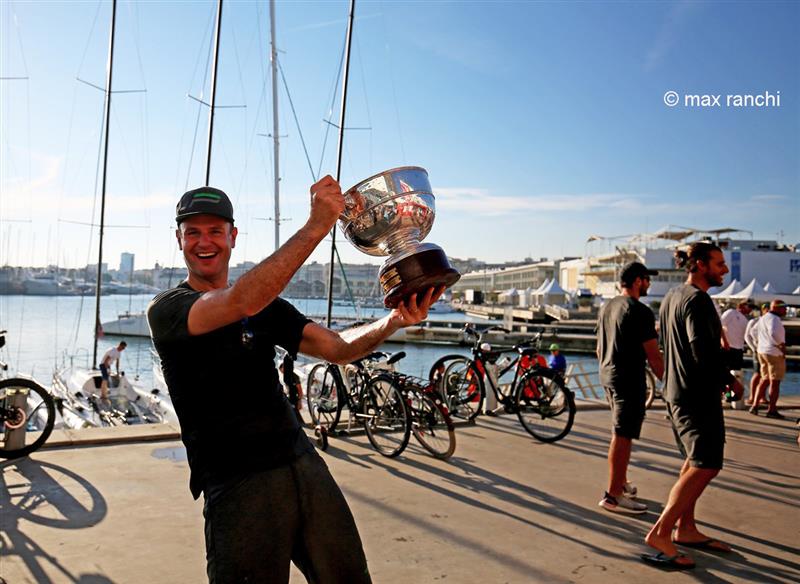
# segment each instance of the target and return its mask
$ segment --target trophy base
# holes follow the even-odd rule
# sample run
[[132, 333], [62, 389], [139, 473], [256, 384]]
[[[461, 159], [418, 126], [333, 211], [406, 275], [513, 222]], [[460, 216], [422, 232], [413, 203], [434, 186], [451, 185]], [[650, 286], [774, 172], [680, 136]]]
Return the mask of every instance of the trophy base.
[[394, 308], [406, 298], [415, 293], [424, 293], [430, 287], [451, 286], [461, 278], [459, 272], [450, 266], [444, 251], [436, 245], [434, 248], [409, 255], [395, 262], [383, 264], [379, 272], [379, 278], [385, 294], [384, 299], [384, 305], [388, 308]]

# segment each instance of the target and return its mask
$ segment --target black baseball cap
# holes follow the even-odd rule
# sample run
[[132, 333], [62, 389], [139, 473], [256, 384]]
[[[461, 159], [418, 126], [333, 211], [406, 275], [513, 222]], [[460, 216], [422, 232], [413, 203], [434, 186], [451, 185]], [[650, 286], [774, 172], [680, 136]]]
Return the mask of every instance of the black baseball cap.
[[648, 269], [643, 263], [633, 261], [625, 265], [622, 270], [620, 276], [620, 282], [627, 285], [632, 284], [637, 277], [644, 278], [651, 276], [658, 275], [659, 271]]
[[179, 224], [186, 219], [192, 216], [204, 214], [215, 215], [233, 223], [233, 207], [228, 197], [222, 190], [215, 188], [206, 186], [188, 191], [181, 198], [176, 207], [176, 222]]

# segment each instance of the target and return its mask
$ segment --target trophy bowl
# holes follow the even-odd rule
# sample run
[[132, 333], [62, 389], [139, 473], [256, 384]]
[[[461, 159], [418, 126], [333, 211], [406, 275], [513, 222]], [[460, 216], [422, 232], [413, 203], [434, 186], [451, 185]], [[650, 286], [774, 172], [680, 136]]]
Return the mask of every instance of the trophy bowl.
[[426, 170], [420, 167], [410, 166], [387, 170], [362, 181], [344, 193], [345, 210], [339, 219], [340, 226], [347, 239], [357, 248], [368, 255], [389, 256], [379, 270], [379, 279], [384, 292], [384, 305], [392, 309], [413, 293], [422, 292], [431, 287], [450, 286], [459, 280], [460, 274], [450, 265], [442, 248], [432, 243], [421, 243], [432, 227], [435, 216], [435, 201]]

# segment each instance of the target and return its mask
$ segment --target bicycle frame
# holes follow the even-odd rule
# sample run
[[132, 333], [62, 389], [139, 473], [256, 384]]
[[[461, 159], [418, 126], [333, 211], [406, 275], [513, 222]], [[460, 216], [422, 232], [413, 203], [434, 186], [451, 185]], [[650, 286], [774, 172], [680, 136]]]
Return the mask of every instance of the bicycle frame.
[[[471, 362], [475, 367], [484, 380], [488, 381], [488, 385], [491, 389], [497, 402], [505, 406], [510, 405], [514, 397], [512, 392], [521, 376], [525, 374], [531, 368], [542, 365], [538, 360], [538, 351], [531, 347], [532, 352], [517, 355], [494, 374], [492, 374], [486, 365], [493, 365], [502, 355], [517, 352], [517, 348], [494, 350], [484, 350], [481, 346], [481, 336], [468, 328], [467, 332], [474, 335], [476, 339], [471, 350], [472, 354]], [[508, 392], [504, 393], [499, 380], [512, 369], [514, 367], [514, 377], [508, 385]]]

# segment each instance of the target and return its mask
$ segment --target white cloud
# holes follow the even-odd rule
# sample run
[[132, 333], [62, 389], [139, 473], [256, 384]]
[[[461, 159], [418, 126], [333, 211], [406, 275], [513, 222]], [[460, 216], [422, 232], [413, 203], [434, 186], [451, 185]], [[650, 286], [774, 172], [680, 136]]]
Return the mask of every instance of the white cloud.
[[570, 211], [576, 212], [601, 209], [632, 210], [640, 209], [642, 204], [640, 195], [615, 194], [549, 194], [530, 196], [507, 196], [493, 195], [486, 189], [468, 188], [436, 188], [437, 208], [466, 212], [471, 214], [496, 216], [511, 214], [523, 211], [549, 212]]
[[763, 194], [751, 197], [750, 201], [757, 203], [767, 203], [783, 201], [788, 199], [788, 197], [784, 195], [770, 194]]

